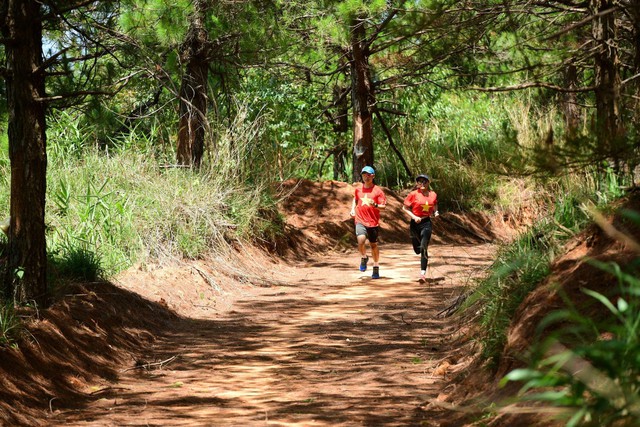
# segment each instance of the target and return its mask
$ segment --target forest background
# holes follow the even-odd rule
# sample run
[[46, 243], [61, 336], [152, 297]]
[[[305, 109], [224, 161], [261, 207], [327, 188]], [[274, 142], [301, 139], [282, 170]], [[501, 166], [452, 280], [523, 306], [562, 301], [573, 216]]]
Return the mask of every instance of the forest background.
[[[499, 354], [510, 315], [529, 290], [542, 280], [559, 245], [587, 225], [593, 206], [604, 209], [634, 183], [638, 154], [638, 109], [640, 78], [640, 6], [631, 0], [545, 1], [240, 1], [176, 0], [103, 1], [3, 0], [0, 4], [3, 61], [0, 210], [9, 218], [3, 243], [3, 340], [10, 345], [15, 327], [14, 305], [48, 306], [68, 280], [108, 277], [133, 265], [171, 258], [196, 258], [208, 252], [229, 250], [236, 240], [248, 240], [274, 249], [283, 237], [284, 224], [276, 209], [278, 184], [290, 178], [357, 181], [363, 165], [375, 165], [377, 183], [393, 188], [408, 188], [417, 173], [428, 173], [440, 198], [440, 211], [476, 211], [513, 213], [528, 208], [543, 213], [533, 228], [501, 253], [494, 272], [469, 301], [483, 306], [484, 348], [488, 361]], [[622, 364], [606, 368], [632, 392], [637, 389], [637, 330], [639, 308], [636, 273], [614, 269], [622, 286], [610, 309], [631, 322], [616, 351], [606, 362]], [[514, 379], [535, 381], [531, 385], [566, 386], [553, 400], [579, 408], [575, 419], [638, 417], [637, 400], [623, 405], [611, 398], [608, 412], [594, 410], [602, 403], [597, 392], [570, 376], [532, 370], [514, 373]], [[521, 206], [526, 194], [535, 194], [536, 206]]]

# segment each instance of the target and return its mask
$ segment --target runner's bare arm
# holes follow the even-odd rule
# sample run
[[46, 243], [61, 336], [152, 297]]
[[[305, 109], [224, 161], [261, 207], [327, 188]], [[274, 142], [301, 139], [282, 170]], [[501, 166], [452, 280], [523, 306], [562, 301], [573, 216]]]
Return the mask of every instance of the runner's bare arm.
[[403, 205], [402, 209], [410, 216], [410, 218], [417, 222], [420, 222], [421, 219], [412, 212], [410, 207]]

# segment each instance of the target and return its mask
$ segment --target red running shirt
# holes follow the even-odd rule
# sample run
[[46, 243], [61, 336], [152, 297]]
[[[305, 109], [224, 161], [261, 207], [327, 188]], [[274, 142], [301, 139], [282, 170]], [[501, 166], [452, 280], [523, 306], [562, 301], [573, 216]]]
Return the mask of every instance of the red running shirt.
[[437, 194], [433, 191], [429, 191], [427, 195], [425, 195], [419, 190], [414, 190], [408, 194], [404, 201], [404, 206], [408, 207], [416, 216], [423, 218], [432, 216], [433, 213], [437, 204]]
[[386, 197], [381, 188], [376, 185], [370, 188], [365, 188], [362, 185], [360, 188], [356, 188], [354, 196], [356, 201], [355, 218], [355, 222], [363, 225], [367, 227], [375, 227], [379, 226], [380, 216], [380, 210], [367, 203], [375, 203], [379, 205], [386, 205]]

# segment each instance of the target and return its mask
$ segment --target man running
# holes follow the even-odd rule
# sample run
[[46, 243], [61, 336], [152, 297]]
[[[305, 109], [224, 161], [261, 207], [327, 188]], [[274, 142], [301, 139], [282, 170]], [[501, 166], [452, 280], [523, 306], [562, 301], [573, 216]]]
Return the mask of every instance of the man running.
[[370, 166], [366, 166], [361, 170], [362, 186], [355, 189], [350, 215], [355, 218], [355, 232], [358, 245], [358, 249], [361, 255], [360, 271], [366, 271], [369, 258], [367, 254], [366, 242], [370, 243], [373, 262], [373, 267], [372, 278], [376, 279], [380, 278], [379, 269], [379, 256], [378, 239], [380, 215], [380, 210], [386, 208], [386, 197], [382, 189], [378, 186], [374, 184], [375, 170]]

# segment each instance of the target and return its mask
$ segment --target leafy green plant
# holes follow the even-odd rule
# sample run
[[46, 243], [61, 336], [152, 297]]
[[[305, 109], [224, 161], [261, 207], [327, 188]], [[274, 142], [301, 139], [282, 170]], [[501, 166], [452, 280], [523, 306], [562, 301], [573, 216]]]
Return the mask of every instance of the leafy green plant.
[[100, 247], [109, 246], [113, 249], [105, 252], [110, 255], [104, 260], [106, 271], [116, 271], [120, 266], [129, 264], [133, 254], [128, 248], [136, 239], [131, 230], [131, 214], [128, 210], [129, 199], [121, 192], [114, 189], [109, 177], [98, 180], [94, 175], [102, 166], [93, 164], [94, 157], [89, 155], [83, 160], [87, 168], [77, 168], [67, 161], [65, 171], [73, 166], [76, 172], [61, 178], [50, 187], [51, 199], [56, 209], [48, 212], [49, 222], [49, 251], [54, 252], [61, 248], [67, 248], [70, 242], [82, 242], [85, 249], [92, 248], [95, 253]]
[[598, 321], [582, 314], [573, 306], [551, 313], [540, 325], [540, 330], [561, 321], [564, 326], [542, 343], [541, 358], [534, 360], [532, 368], [514, 370], [501, 379], [502, 386], [510, 381], [525, 382], [520, 392], [523, 399], [547, 402], [548, 404], [567, 408], [567, 426], [585, 425], [590, 426], [635, 426], [640, 424], [640, 336], [640, 257], [624, 269], [615, 263], [605, 263], [593, 260], [589, 262], [610, 274], [617, 281], [619, 288], [617, 295], [612, 298], [588, 289], [583, 290], [611, 314]]
[[50, 142], [48, 145], [48, 155], [53, 159], [57, 161], [71, 161], [80, 157], [91, 145], [91, 137], [93, 133], [87, 126], [82, 125], [79, 119], [77, 111], [62, 110], [57, 114], [51, 116], [47, 132], [47, 136]]
[[69, 211], [71, 204], [71, 189], [69, 183], [65, 180], [60, 180], [58, 187], [53, 193], [53, 202], [59, 211], [61, 216], [65, 216]]
[[622, 180], [609, 164], [605, 164], [604, 173], [600, 175], [602, 176], [598, 183], [599, 184], [599, 188], [596, 193], [597, 198], [596, 202], [598, 206], [603, 206], [620, 197], [624, 194]]

